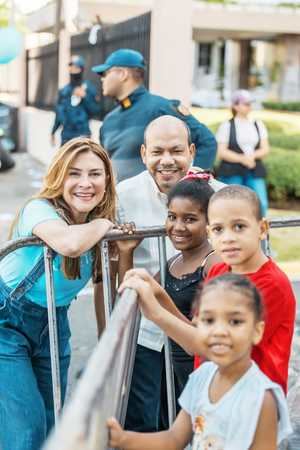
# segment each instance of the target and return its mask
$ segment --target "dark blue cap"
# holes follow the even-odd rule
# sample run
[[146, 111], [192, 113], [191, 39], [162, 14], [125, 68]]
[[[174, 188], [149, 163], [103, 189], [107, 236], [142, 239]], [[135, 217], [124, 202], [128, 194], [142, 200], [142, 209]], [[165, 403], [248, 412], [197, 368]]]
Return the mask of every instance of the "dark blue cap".
[[102, 73], [113, 67], [129, 67], [145, 69], [145, 64], [144, 59], [142, 54], [137, 51], [130, 49], [119, 49], [109, 55], [104, 64], [99, 65], [92, 67], [92, 71], [98, 73]]
[[72, 65], [76, 66], [80, 68], [84, 68], [85, 64], [84, 58], [82, 56], [78, 55], [72, 55], [69, 64], [69, 66]]

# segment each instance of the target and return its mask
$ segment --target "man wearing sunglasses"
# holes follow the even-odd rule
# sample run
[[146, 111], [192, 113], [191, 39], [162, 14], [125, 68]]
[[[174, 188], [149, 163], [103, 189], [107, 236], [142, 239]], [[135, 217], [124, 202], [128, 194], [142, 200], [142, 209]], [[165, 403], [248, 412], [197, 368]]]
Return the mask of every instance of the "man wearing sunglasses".
[[187, 108], [180, 104], [180, 100], [170, 100], [160, 96], [151, 94], [144, 86], [144, 79], [146, 67], [143, 55], [135, 50], [127, 49], [119, 49], [111, 54], [104, 63], [93, 67], [92, 71], [98, 74], [101, 78], [103, 95], [115, 98], [119, 104], [105, 117], [100, 130], [100, 141], [111, 157], [118, 181], [129, 178], [138, 174], [145, 169], [140, 154], [140, 150], [144, 140], [144, 132], [148, 124], [153, 120], [164, 115], [176, 116], [185, 122], [190, 129], [192, 141], [196, 147], [194, 165], [207, 169], [212, 168], [216, 154], [216, 142], [214, 136], [207, 127], [192, 116]]
[[59, 91], [55, 114], [55, 119], [51, 133], [51, 144], [55, 146], [55, 133], [60, 127], [62, 128], [61, 137], [61, 145], [75, 137], [84, 136], [91, 137], [91, 131], [89, 125], [89, 119], [93, 116], [100, 113], [100, 104], [97, 98], [97, 92], [93, 83], [83, 78], [85, 63], [83, 58], [78, 55], [73, 55], [68, 65], [69, 69], [70, 80], [68, 84], [61, 89]]

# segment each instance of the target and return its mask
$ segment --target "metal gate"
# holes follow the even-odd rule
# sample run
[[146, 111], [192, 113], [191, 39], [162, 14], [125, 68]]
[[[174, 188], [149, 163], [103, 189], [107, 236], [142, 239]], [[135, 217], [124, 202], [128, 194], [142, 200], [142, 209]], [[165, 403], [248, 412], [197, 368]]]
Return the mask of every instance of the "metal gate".
[[26, 51], [26, 105], [47, 110], [51, 110], [55, 108], [58, 90], [58, 42], [55, 42], [48, 45]]
[[[149, 69], [150, 51], [150, 43], [151, 13], [150, 12], [120, 23], [103, 27], [98, 32], [96, 45], [91, 45], [88, 40], [89, 31], [76, 35], [71, 36], [71, 54], [81, 54], [84, 58], [86, 62], [85, 73], [85, 78], [92, 81], [97, 85], [99, 84], [99, 77], [91, 71], [91, 67], [102, 63], [110, 53], [119, 48], [130, 48], [139, 51], [143, 54]], [[57, 41], [48, 45], [26, 51], [26, 105], [47, 110], [54, 110], [56, 104], [58, 89], [58, 61], [59, 43]], [[101, 115], [94, 118], [101, 119], [114, 107], [114, 102], [107, 98], [103, 98], [100, 87], [99, 92], [101, 103], [103, 107]], [[149, 81], [149, 71], [146, 71], [145, 85], [148, 87]], [[66, 71], [68, 61], [66, 61]]]
[[[91, 67], [103, 63], [109, 54], [120, 48], [130, 48], [141, 52], [145, 59], [149, 70], [150, 51], [151, 12], [135, 17], [126, 21], [110, 26], [104, 26], [97, 32], [97, 44], [91, 45], [88, 41], [89, 31], [71, 37], [71, 54], [79, 54], [83, 56], [86, 62], [85, 73], [85, 78], [90, 80], [99, 86], [99, 76], [91, 71]], [[101, 119], [115, 106], [114, 101], [108, 98], [104, 98], [99, 87], [99, 92], [102, 108]], [[147, 88], [149, 84], [149, 71], [146, 71], [145, 84]]]

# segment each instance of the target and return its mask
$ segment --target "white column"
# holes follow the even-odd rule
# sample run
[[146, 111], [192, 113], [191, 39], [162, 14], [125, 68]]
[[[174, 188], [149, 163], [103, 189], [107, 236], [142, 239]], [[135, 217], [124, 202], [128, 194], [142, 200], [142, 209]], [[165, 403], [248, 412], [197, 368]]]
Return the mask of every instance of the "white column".
[[189, 106], [191, 98], [193, 66], [192, 25], [192, 8], [193, 4], [192, 0], [154, 0], [152, 12], [151, 31], [150, 72], [150, 88], [151, 92], [171, 98], [177, 98]]
[[300, 37], [293, 37], [287, 36], [283, 39], [285, 51], [285, 55], [280, 86], [280, 101], [296, 101], [300, 99], [300, 54], [299, 50], [300, 46]]
[[58, 79], [58, 84], [59, 88], [60, 88], [67, 84], [69, 81], [68, 63], [70, 59], [70, 36], [69, 32], [65, 29], [60, 30], [59, 45], [59, 56]]
[[239, 74], [240, 52], [239, 43], [232, 40], [226, 40], [225, 45], [225, 60], [224, 65], [225, 63], [224, 84], [224, 94], [226, 102], [230, 102], [232, 92], [238, 88], [239, 80]]

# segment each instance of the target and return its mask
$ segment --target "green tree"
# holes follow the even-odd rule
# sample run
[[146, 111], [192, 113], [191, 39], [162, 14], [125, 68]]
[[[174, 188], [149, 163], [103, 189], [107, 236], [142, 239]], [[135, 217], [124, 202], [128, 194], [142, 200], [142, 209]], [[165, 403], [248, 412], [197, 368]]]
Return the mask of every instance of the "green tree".
[[[13, 12], [13, 5], [11, 0], [0, 0], [0, 28], [8, 27], [11, 24], [16, 26], [20, 32], [25, 32], [26, 30], [24, 18], [16, 9]], [[11, 23], [12, 21], [13, 19], [13, 23]]]
[[10, 15], [11, 13], [9, 5], [9, 2], [5, 0], [0, 0], [0, 27], [4, 27], [8, 26]]

